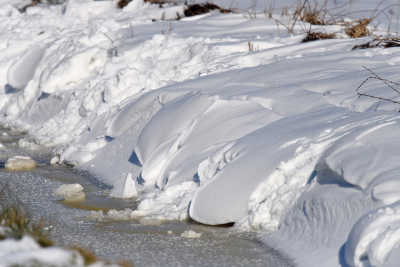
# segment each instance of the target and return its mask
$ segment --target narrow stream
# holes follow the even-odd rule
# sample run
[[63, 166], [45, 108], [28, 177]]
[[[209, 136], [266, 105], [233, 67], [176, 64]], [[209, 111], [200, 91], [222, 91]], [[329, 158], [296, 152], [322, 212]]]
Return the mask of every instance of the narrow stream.
[[[91, 250], [100, 258], [113, 262], [125, 259], [137, 266], [293, 266], [291, 262], [278, 252], [271, 248], [264, 246], [258, 239], [256, 231], [246, 231], [231, 227], [230, 225], [217, 227], [207, 226], [191, 221], [186, 222], [168, 221], [158, 225], [142, 225], [136, 220], [108, 220], [100, 221], [86, 220], [85, 217], [92, 211], [109, 211], [110, 209], [123, 210], [127, 208], [134, 210], [138, 203], [134, 200], [125, 200], [108, 198], [109, 188], [104, 188], [92, 183], [84, 177], [63, 165], [48, 165], [52, 154], [51, 149], [30, 150], [18, 147], [18, 141], [27, 136], [0, 129], [0, 140], [7, 148], [0, 151], [0, 186], [7, 186], [17, 199], [24, 203], [32, 215], [34, 220], [44, 219], [49, 235], [56, 245], [63, 246], [77, 245]], [[61, 185], [67, 183], [78, 183], [82, 185], [86, 194], [86, 200], [79, 202], [65, 202], [51, 193]], [[7, 171], [3, 168], [6, 159], [16, 155], [33, 157], [40, 165], [33, 171]], [[187, 230], [193, 230], [198, 233], [202, 233], [201, 238], [185, 238], [180, 235]]]

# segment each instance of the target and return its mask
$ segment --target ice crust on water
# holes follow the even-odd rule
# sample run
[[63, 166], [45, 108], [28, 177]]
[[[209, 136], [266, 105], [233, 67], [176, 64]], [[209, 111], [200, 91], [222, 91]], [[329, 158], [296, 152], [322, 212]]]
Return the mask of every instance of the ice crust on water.
[[[264, 242], [274, 242], [274, 246], [295, 259], [302, 266], [337, 266], [339, 252], [344, 243], [345, 260], [349, 266], [366, 265], [383, 266], [396, 261], [398, 238], [396, 209], [399, 198], [398, 116], [393, 105], [382, 102], [374, 113], [378, 100], [357, 97], [353, 90], [368, 76], [360, 66], [364, 65], [396, 82], [398, 72], [393, 66], [400, 62], [397, 48], [351, 51], [354, 45], [365, 43], [368, 39], [337, 39], [306, 43], [300, 43], [304, 35], [278, 35], [275, 20], [262, 16], [252, 19], [239, 14], [209, 14], [172, 22], [173, 32], [160, 35], [160, 23], [151, 19], [174, 19], [183, 14], [184, 6], [171, 6], [164, 8], [135, 0], [121, 10], [116, 8], [115, 1], [70, 1], [51, 7], [30, 7], [23, 16], [11, 4], [0, 4], [1, 45], [0, 64], [0, 122], [19, 130], [28, 130], [37, 142], [21, 139], [18, 143], [19, 148], [38, 149], [43, 146], [63, 146], [51, 163], [66, 163], [93, 174], [102, 182], [114, 187], [110, 197], [138, 197], [140, 204], [136, 210], [90, 212], [87, 220], [118, 220], [139, 219], [142, 224], [159, 224], [166, 220], [186, 220], [190, 218], [209, 225], [234, 222], [237, 227], [261, 229], [273, 232]], [[386, 89], [384, 84], [365, 85], [366, 94], [379, 95]], [[68, 199], [83, 199], [83, 190], [63, 190], [62, 195]], [[248, 51], [249, 40], [261, 50]], [[3, 143], [13, 139], [5, 133], [0, 138]], [[230, 5], [230, 1], [216, 0], [215, 4]], [[365, 3], [354, 3], [353, 7], [365, 9]], [[245, 9], [246, 0], [237, 3]], [[340, 31], [333, 26], [326, 31]]]
[[202, 235], [202, 233], [196, 233], [195, 231], [191, 230], [187, 230], [181, 234], [181, 237], [188, 238], [200, 238]]
[[5, 169], [12, 170], [32, 170], [36, 169], [36, 161], [28, 157], [16, 156], [11, 158], [10, 158], [6, 161], [5, 165]]
[[114, 209], [110, 209], [105, 215], [102, 210], [96, 211], [90, 211], [88, 215], [85, 216], [85, 220], [99, 221], [108, 220], [128, 220], [133, 219], [132, 214], [132, 209], [127, 208], [127, 209], [122, 210], [118, 211]]

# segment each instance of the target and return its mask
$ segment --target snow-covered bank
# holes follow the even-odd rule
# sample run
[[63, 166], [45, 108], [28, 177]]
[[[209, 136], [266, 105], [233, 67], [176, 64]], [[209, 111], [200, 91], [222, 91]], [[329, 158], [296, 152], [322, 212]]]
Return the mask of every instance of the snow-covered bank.
[[[121, 177], [134, 177], [134, 188], [141, 202], [131, 216], [173, 220], [193, 219], [206, 224], [221, 224], [234, 222], [238, 226], [274, 232], [264, 240], [287, 253], [303, 266], [321, 264], [328, 266], [346, 262], [349, 266], [358, 266], [359, 262], [380, 266], [393, 261], [391, 255], [400, 239], [395, 236], [386, 242], [385, 235], [396, 222], [396, 206], [388, 206], [387, 211], [378, 216], [372, 211], [400, 200], [398, 176], [398, 106], [383, 101], [374, 112], [379, 100], [357, 96], [355, 89], [371, 74], [361, 66], [368, 67], [383, 78], [398, 82], [399, 47], [352, 50], [354, 46], [368, 42], [372, 37], [357, 39], [335, 39], [303, 43], [304, 34], [278, 34], [277, 22], [262, 15], [253, 20], [240, 14], [210, 14], [173, 21], [151, 21], [164, 9], [137, 1], [119, 11], [111, 1], [68, 1], [62, 5], [31, 7], [22, 15], [11, 5], [0, 5], [1, 19], [0, 92], [1, 124], [27, 131], [43, 146], [57, 146], [56, 152], [62, 162], [88, 172], [105, 184], [121, 187]], [[367, 94], [397, 100], [400, 96], [380, 80], [369, 80], [360, 90]], [[343, 31], [339, 25], [325, 26], [327, 32]], [[367, 233], [372, 226], [380, 229], [370, 240]], [[114, 191], [114, 197], [124, 197], [123, 189]], [[367, 5], [373, 9], [378, 4], [372, 1]], [[369, 212], [376, 221], [363, 216]], [[276, 16], [286, 24], [290, 21]]]

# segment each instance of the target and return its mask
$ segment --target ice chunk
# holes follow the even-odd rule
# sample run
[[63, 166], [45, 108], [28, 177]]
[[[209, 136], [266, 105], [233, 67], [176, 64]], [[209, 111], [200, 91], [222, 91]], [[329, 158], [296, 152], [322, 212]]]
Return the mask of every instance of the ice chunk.
[[55, 195], [64, 197], [66, 201], [80, 201], [84, 199], [85, 199], [86, 195], [83, 191], [83, 187], [79, 184], [75, 183], [77, 184], [65, 184], [56, 189], [53, 193]]
[[135, 182], [132, 177], [132, 173], [126, 174], [124, 174], [118, 179], [113, 188], [109, 196], [111, 197], [118, 198], [131, 198], [135, 197], [139, 194], [138, 193], [136, 189]]
[[68, 193], [66, 192], [72, 192], [77, 193], [81, 191], [83, 191], [83, 187], [79, 184], [75, 183], [76, 184], [66, 184], [62, 185], [53, 192], [54, 195], [60, 196], [64, 196]]
[[14, 156], [16, 157], [10, 158], [8, 159], [5, 165], [5, 169], [12, 170], [32, 170], [36, 168], [36, 162], [32, 159], [28, 157]]
[[53, 165], [55, 165], [59, 163], [60, 162], [60, 158], [57, 156], [53, 157], [50, 161], [50, 164]]
[[101, 221], [103, 220], [105, 216], [104, 215], [102, 210], [98, 210], [100, 211], [90, 211], [90, 212], [85, 218], [85, 220]]
[[184, 232], [181, 235], [181, 237], [190, 238], [200, 238], [202, 234], [203, 233], [196, 233], [196, 232], [192, 230], [188, 230]]

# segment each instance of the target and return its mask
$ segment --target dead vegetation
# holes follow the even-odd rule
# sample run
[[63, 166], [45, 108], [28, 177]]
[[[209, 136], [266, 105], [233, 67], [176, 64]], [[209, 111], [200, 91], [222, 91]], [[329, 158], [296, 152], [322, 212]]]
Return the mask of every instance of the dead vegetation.
[[375, 73], [371, 70], [363, 66], [363, 68], [369, 71], [373, 76], [371, 76], [367, 78], [360, 84], [356, 90], [359, 99], [362, 96], [380, 100], [375, 108], [376, 111], [379, 106], [382, 100], [385, 101], [390, 102], [394, 104], [400, 104], [400, 102], [392, 100], [393, 99], [386, 98], [379, 96], [363, 93], [360, 92], [361, 87], [368, 81], [372, 79], [373, 80], [378, 80], [382, 82], [387, 85], [390, 89], [394, 91], [398, 94], [400, 95], [400, 91], [392, 86], [395, 86], [393, 85], [400, 86], [400, 84], [386, 79], [382, 78]]
[[385, 37], [379, 36], [374, 36], [376, 37], [372, 40], [364, 44], [354, 46], [352, 50], [360, 49], [377, 48], [377, 47], [381, 48], [400, 47], [400, 36], [390, 36], [390, 35]]
[[26, 209], [23, 204], [11, 191], [7, 183], [4, 183], [0, 192], [0, 198], [1, 202], [0, 209], [0, 226], [1, 226], [9, 230], [5, 234], [0, 233], [0, 240], [5, 238], [10, 237], [17, 239], [21, 239], [25, 235], [29, 235], [32, 237], [43, 247], [53, 246], [53, 242], [44, 233], [44, 226], [42, 218], [37, 224], [33, 222], [30, 215]]
[[31, 0], [31, 3], [28, 4], [19, 9], [20, 12], [22, 13], [26, 12], [26, 9], [30, 7], [36, 6], [41, 3], [45, 4], [54, 5], [63, 3], [66, 0]]
[[198, 4], [188, 5], [186, 10], [184, 12], [185, 16], [188, 17], [203, 14], [208, 13], [214, 10], [218, 10], [221, 13], [230, 13], [233, 11], [231, 10], [222, 8], [212, 3], [207, 2], [203, 4]]
[[312, 31], [308, 32], [307, 33], [306, 37], [302, 40], [303, 44], [305, 42], [309, 42], [313, 41], [329, 39], [334, 39], [336, 38], [336, 34], [334, 33], [314, 32], [310, 32]]
[[356, 38], [365, 37], [371, 35], [372, 31], [370, 31], [367, 27], [371, 22], [374, 18], [369, 18], [371, 19], [359, 19], [346, 24], [346, 31], [345, 29], [346, 34], [352, 38]]
[[259, 46], [257, 46], [255, 47], [253, 43], [249, 41], [248, 43], [249, 51], [250, 51], [254, 52], [252, 51], [258, 51], [259, 50]]
[[[318, 40], [331, 39], [335, 38], [339, 32], [331, 33], [327, 33], [315, 28], [315, 26], [330, 26], [334, 25], [341, 26], [342, 30], [339, 33], [344, 33], [351, 38], [357, 38], [369, 36], [374, 32], [377, 26], [373, 27], [371, 25], [372, 21], [381, 13], [385, 14], [389, 21], [389, 26], [391, 23], [391, 19], [386, 12], [388, 9], [391, 16], [394, 14], [393, 7], [398, 6], [398, 14], [400, 11], [399, 5], [391, 5], [380, 10], [379, 7], [382, 3], [382, 2], [373, 10], [371, 10], [372, 14], [369, 18], [349, 20], [344, 19], [357, 12], [349, 13], [345, 13], [346, 6], [350, 4], [351, 1], [341, 6], [329, 8], [326, 0], [321, 6], [317, 3], [311, 4], [309, 0], [305, 0], [301, 2], [297, 1], [297, 6], [294, 12], [290, 13], [288, 8], [282, 9], [282, 17], [289, 19], [289, 23], [286, 25], [277, 19], [276, 22], [279, 34], [280, 34], [279, 26], [284, 26], [288, 33], [297, 34], [294, 29], [296, 25], [301, 26], [301, 33], [305, 33], [307, 34], [303, 41], [306, 42]], [[396, 42], [387, 42], [396, 46]], [[310, 25], [307, 28], [306, 23]]]

